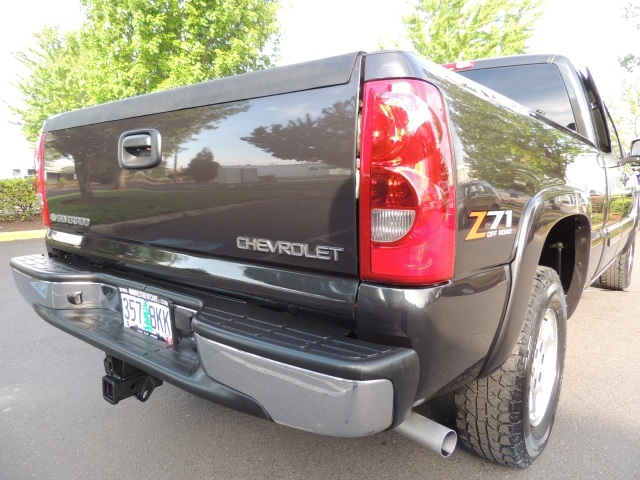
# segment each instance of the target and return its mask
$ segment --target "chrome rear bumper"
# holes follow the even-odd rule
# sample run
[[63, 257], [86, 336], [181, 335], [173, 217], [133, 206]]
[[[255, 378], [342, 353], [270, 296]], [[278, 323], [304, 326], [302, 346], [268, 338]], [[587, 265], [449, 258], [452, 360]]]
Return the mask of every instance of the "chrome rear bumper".
[[204, 369], [208, 376], [257, 400], [277, 423], [320, 434], [343, 437], [358, 437], [382, 431], [390, 427], [393, 420], [393, 386], [389, 380], [384, 379], [357, 381], [334, 377], [292, 366], [244, 352], [197, 335], [198, 346]]
[[[337, 335], [318, 333], [318, 325], [323, 325], [322, 319], [314, 319], [314, 330], [305, 330], [309, 319], [291, 325], [294, 316], [174, 285], [153, 282], [145, 283], [122, 272], [85, 265], [81, 267], [39, 255], [11, 259], [14, 278], [19, 291], [41, 317], [53, 325], [146, 372], [211, 401], [285, 425], [319, 434], [347, 437], [363, 436], [398, 426], [410, 412], [418, 382], [418, 361], [414, 351], [402, 348], [381, 346]], [[118, 289], [122, 285], [156, 294], [174, 300], [176, 314], [189, 315], [191, 331], [182, 331], [182, 341], [173, 346], [122, 327]]]

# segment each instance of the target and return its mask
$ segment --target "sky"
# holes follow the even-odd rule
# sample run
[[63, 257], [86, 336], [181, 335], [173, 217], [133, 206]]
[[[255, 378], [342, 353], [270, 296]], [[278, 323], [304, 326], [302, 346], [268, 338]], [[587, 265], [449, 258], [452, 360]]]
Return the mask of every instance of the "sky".
[[[307, 0], [282, 0], [281, 23], [281, 65], [295, 63], [359, 50], [368, 51], [378, 50], [379, 40], [388, 45], [401, 38], [402, 25], [401, 15], [410, 12], [410, 4], [403, 0], [325, 0], [314, 2]], [[617, 58], [630, 51], [637, 51], [640, 40], [640, 33], [621, 20], [622, 4], [629, 0], [546, 0], [543, 15], [537, 24], [536, 32], [530, 42], [530, 53], [556, 53], [566, 55], [579, 67], [589, 66], [603, 96], [611, 98], [619, 93], [624, 71], [618, 66]], [[33, 163], [32, 156], [33, 146], [25, 140], [8, 107], [19, 102], [14, 84], [18, 75], [26, 74], [14, 57], [14, 53], [33, 45], [33, 34], [44, 25], [59, 25], [63, 31], [77, 28], [81, 21], [80, 0], [21, 0], [11, 5], [11, 15], [3, 15], [0, 22], [0, 138], [4, 154], [0, 162], [0, 178], [11, 178], [13, 169], [22, 169], [24, 175]]]

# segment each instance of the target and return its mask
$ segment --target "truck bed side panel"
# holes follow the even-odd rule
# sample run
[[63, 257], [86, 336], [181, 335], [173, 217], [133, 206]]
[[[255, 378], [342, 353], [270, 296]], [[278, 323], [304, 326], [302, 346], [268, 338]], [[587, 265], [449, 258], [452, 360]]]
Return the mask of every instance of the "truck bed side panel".
[[[595, 225], [602, 224], [603, 193], [606, 189], [606, 177], [598, 161], [598, 150], [575, 134], [571, 134], [532, 117], [528, 109], [453, 73], [437, 68], [426, 60], [404, 53], [368, 54], [365, 80], [373, 80], [387, 75], [422, 78], [438, 86], [446, 100], [451, 127], [456, 166], [457, 235], [455, 279], [465, 278], [485, 268], [510, 262], [515, 258], [516, 239], [520, 229], [529, 227], [520, 224], [520, 219], [527, 204], [535, 195], [546, 189], [557, 187], [568, 187], [576, 192], [575, 197], [562, 199], [571, 210], [582, 210]], [[596, 241], [592, 247], [597, 250], [593, 256], [598, 261], [602, 247], [601, 242]]]

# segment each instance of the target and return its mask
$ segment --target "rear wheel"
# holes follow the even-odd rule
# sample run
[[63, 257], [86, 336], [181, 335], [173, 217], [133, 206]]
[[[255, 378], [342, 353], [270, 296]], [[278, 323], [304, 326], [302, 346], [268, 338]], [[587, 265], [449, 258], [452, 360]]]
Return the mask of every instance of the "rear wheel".
[[630, 285], [634, 256], [635, 241], [632, 240], [626, 250], [616, 258], [612, 265], [608, 267], [600, 277], [600, 285], [604, 288], [615, 290], [624, 290]]
[[566, 307], [563, 289], [556, 272], [548, 267], [538, 267], [525, 321], [518, 340], [510, 356], [500, 368], [488, 376], [474, 381], [455, 391], [456, 421], [460, 439], [464, 447], [476, 454], [501, 464], [525, 468], [542, 453], [548, 441], [553, 424], [559, 398], [564, 364], [566, 340]]

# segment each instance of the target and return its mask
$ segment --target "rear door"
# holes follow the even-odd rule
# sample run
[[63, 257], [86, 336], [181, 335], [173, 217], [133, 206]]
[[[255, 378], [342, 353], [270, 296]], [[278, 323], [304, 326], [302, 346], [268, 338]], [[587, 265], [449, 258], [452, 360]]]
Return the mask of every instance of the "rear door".
[[[601, 265], [605, 266], [612, 261], [624, 245], [626, 224], [634, 225], [629, 215], [631, 210], [633, 192], [629, 184], [629, 177], [620, 164], [622, 156], [622, 150], [616, 133], [605, 106], [599, 94], [593, 78], [587, 69], [587, 75], [583, 79], [587, 99], [591, 107], [591, 111], [598, 147], [601, 151], [600, 161], [605, 171], [607, 179], [607, 194], [604, 208], [605, 212], [604, 228], [603, 230], [605, 242]], [[626, 228], [627, 234], [630, 228]]]

